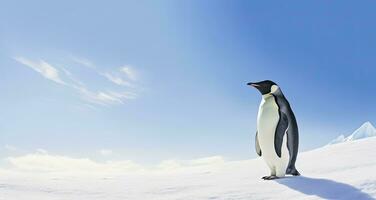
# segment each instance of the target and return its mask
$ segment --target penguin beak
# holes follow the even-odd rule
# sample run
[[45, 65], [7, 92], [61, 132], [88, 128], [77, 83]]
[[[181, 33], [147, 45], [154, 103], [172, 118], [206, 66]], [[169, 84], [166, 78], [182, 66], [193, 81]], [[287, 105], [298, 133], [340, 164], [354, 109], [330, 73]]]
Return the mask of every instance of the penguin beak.
[[260, 85], [250, 82], [248, 83], [247, 84], [247, 85], [252, 86], [256, 88], [258, 88]]

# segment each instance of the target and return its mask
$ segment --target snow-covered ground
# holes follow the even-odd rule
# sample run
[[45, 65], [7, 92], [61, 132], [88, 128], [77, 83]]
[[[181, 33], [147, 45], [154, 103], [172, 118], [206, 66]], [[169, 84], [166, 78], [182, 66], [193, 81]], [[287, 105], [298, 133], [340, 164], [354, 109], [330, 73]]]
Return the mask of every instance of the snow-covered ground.
[[116, 170], [106, 173], [101, 173], [101, 168], [86, 171], [82, 169], [80, 173], [74, 172], [70, 169], [55, 171], [46, 171], [35, 169], [15, 169], [11, 167], [0, 169], [0, 200], [7, 200], [111, 200], [125, 200], [129, 199], [144, 200], [167, 200], [172, 199], [176, 200], [227, 199], [231, 200], [284, 199], [347, 199], [351, 200], [370, 199], [376, 198], [376, 137], [336, 144], [327, 146], [300, 154], [297, 163], [298, 170], [302, 173], [302, 177], [287, 177], [282, 179], [270, 181], [265, 181], [260, 178], [268, 173], [268, 169], [260, 158], [250, 160], [221, 162], [220, 158], [215, 158], [201, 160], [198, 165], [194, 164], [169, 170], [144, 170], [131, 173]]

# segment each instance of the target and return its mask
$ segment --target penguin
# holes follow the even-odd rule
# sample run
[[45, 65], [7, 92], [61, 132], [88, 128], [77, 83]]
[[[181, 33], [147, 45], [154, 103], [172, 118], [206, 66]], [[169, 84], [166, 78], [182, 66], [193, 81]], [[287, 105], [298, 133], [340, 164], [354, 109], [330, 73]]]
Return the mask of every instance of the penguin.
[[257, 119], [257, 129], [255, 139], [255, 143], [256, 153], [263, 159], [270, 169], [271, 173], [270, 176], [265, 176], [261, 178], [265, 180], [270, 180], [284, 177], [287, 174], [295, 176], [301, 175], [295, 167], [295, 163], [297, 158], [299, 142], [299, 138], [297, 122], [289, 103], [283, 94], [279, 86], [275, 82], [268, 80], [258, 82], [251, 82], [247, 84], [257, 89], [262, 95], [262, 99], [259, 107]]

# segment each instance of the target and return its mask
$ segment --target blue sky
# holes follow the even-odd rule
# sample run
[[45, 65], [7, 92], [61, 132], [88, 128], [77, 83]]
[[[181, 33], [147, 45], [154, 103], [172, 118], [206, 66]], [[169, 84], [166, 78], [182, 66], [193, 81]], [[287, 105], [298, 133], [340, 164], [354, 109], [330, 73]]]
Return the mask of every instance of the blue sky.
[[128, 159], [144, 163], [153, 163], [167, 159], [190, 159], [218, 155], [231, 159], [245, 159], [255, 157], [253, 143], [258, 105], [261, 97], [258, 92], [246, 86], [246, 82], [270, 79], [278, 83], [291, 103], [297, 117], [301, 136], [301, 150], [307, 150], [324, 145], [340, 134], [349, 134], [365, 121], [375, 122], [376, 102], [374, 75], [376, 71], [376, 31], [374, 1], [351, 2], [343, 1], [276, 1], [272, 2], [248, 1], [109, 1], [101, 3], [89, 1], [66, 1], [62, 2], [38, 1], [7, 1], [0, 7], [0, 90], [2, 94], [0, 101], [0, 144], [3, 148], [1, 156], [43, 149], [58, 154], [99, 159]]

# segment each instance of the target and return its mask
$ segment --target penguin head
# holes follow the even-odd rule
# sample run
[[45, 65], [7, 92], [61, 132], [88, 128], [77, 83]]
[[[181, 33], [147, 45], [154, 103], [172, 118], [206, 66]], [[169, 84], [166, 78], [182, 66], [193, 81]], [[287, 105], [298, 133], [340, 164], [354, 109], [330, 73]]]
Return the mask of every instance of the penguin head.
[[279, 88], [279, 86], [277, 84], [270, 80], [263, 80], [265, 81], [255, 82], [251, 82], [246, 84], [254, 87], [258, 90], [259, 90], [262, 95], [272, 94], [278, 90]]

